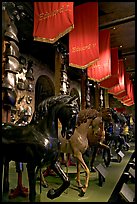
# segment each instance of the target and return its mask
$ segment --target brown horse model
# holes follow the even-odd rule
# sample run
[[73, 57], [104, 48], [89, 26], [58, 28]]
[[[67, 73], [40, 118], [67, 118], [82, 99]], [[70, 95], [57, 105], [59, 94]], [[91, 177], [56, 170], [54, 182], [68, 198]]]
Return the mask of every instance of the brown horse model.
[[[104, 124], [103, 123], [102, 117], [102, 113], [99, 113], [97, 110], [88, 108], [88, 109], [81, 110], [78, 115], [78, 119], [77, 126], [72, 137], [68, 141], [59, 134], [59, 139], [61, 143], [61, 152], [66, 153], [71, 153], [77, 160], [77, 178], [76, 180], [78, 184], [78, 187], [81, 189], [80, 196], [84, 196], [88, 186], [90, 173], [89, 169], [86, 164], [84, 160], [82, 155], [84, 154], [88, 147], [97, 144], [101, 144], [107, 148], [110, 148], [102, 143], [105, 138]], [[83, 185], [81, 184], [80, 179], [80, 167], [82, 166], [85, 172], [85, 184]]]
[[[72, 137], [68, 140], [62, 137], [61, 133], [61, 129], [59, 129], [59, 134], [58, 132], [59, 139], [61, 143], [60, 150], [63, 153], [69, 153], [73, 155], [77, 160], [78, 161], [77, 166], [77, 178], [76, 180], [78, 184], [78, 187], [81, 189], [80, 196], [84, 196], [85, 193], [88, 187], [90, 172], [83, 158], [83, 155], [88, 148], [88, 147], [92, 147], [95, 145], [98, 147], [103, 148], [109, 152], [110, 152], [110, 150], [109, 146], [104, 144], [105, 136], [104, 125], [104, 121], [110, 121], [111, 119], [111, 115], [109, 109], [103, 109], [98, 112], [97, 110], [88, 108], [88, 109], [81, 110], [78, 114], [78, 117], [77, 126]], [[81, 184], [80, 179], [80, 166], [82, 166], [84, 170], [86, 175], [85, 180], [85, 182], [84, 186]], [[92, 163], [94, 161], [96, 154], [94, 154]], [[41, 177], [43, 182], [45, 181], [43, 177]]]

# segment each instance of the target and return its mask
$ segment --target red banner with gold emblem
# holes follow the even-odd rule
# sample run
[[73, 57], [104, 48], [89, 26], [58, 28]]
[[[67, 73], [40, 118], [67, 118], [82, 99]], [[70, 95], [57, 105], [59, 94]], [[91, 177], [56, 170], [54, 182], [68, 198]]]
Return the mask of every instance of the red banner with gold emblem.
[[33, 34], [34, 40], [39, 41], [45, 42], [52, 43], [56, 42], [57, 40], [69, 32], [74, 28], [74, 23], [73, 8], [74, 2], [34, 2], [34, 25]]
[[84, 69], [88, 67], [96, 61], [98, 60], [99, 56], [98, 34], [99, 33], [98, 26], [98, 2], [89, 2], [75, 7], [74, 10], [74, 29], [70, 32], [69, 33], [69, 66], [75, 67], [77, 68]]
[[87, 72], [88, 78], [95, 81], [99, 82], [111, 76], [111, 57], [110, 40], [110, 30], [101, 30], [99, 33], [99, 60], [96, 62], [90, 67], [88, 67]]
[[100, 86], [104, 88], [110, 88], [114, 87], [114, 86], [119, 84], [119, 73], [118, 58], [118, 48], [111, 48], [111, 71], [110, 76], [106, 79], [100, 82]]
[[125, 91], [126, 87], [125, 86], [125, 69], [123, 61], [123, 59], [120, 59], [119, 62], [119, 84], [109, 89], [108, 88], [108, 93], [112, 94], [117, 95]]

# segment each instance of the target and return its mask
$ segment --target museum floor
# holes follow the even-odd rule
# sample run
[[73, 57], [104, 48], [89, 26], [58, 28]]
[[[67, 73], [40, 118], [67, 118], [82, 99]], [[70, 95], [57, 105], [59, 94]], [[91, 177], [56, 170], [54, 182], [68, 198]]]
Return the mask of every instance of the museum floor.
[[[90, 177], [89, 186], [85, 195], [82, 197], [79, 196], [79, 189], [77, 188], [77, 184], [75, 180], [76, 174], [76, 167], [74, 166], [69, 166], [68, 168], [68, 173], [71, 183], [69, 188], [59, 197], [53, 200], [48, 199], [46, 194], [51, 187], [55, 188], [62, 184], [62, 181], [56, 176], [50, 176], [46, 177], [46, 179], [48, 183], [48, 188], [44, 188], [43, 186], [40, 194], [40, 188], [39, 181], [37, 181], [36, 189], [37, 191], [36, 202], [108, 202], [111, 197], [112, 193], [114, 193], [115, 188], [119, 180], [133, 153], [135, 149], [135, 144], [133, 143], [129, 143], [131, 148], [127, 151], [123, 151], [124, 155], [120, 163], [115, 160], [117, 159], [113, 159], [111, 162], [109, 167], [105, 167], [102, 159], [101, 155], [97, 155], [96, 160], [94, 165], [95, 167], [99, 165], [100, 163], [105, 169], [107, 174], [106, 175], [105, 181], [103, 183], [102, 187], [99, 186], [99, 179], [98, 172], [90, 173]], [[17, 174], [15, 168], [15, 164], [12, 160], [10, 163], [10, 172], [9, 176], [10, 182], [10, 189], [16, 188], [17, 184]], [[24, 198], [19, 196], [13, 199], [9, 199], [7, 194], [5, 197], [4, 195], [2, 202], [29, 202], [28, 197]], [[26, 164], [24, 164], [23, 177], [23, 186], [28, 187], [28, 181], [27, 177]], [[129, 183], [129, 187], [135, 192], [135, 184]], [[84, 181], [84, 176], [83, 169], [81, 169], [81, 179], [83, 183]], [[117, 154], [113, 151], [114, 158], [117, 158]], [[66, 171], [67, 169], [63, 165], [64, 171]]]

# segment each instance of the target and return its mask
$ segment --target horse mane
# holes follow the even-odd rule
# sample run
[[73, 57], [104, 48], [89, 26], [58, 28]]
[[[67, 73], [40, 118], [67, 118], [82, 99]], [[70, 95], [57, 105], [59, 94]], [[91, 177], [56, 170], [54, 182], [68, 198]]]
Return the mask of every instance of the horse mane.
[[[31, 122], [37, 121], [37, 119], [38, 119], [42, 118], [41, 119], [46, 116], [49, 112], [49, 108], [50, 110], [54, 105], [59, 104], [67, 104], [71, 105], [72, 104], [72, 100], [73, 102], [73, 107], [74, 105], [77, 109], [78, 107], [77, 103], [74, 102], [74, 100], [77, 100], [73, 98], [75, 98], [75, 96], [73, 97], [69, 95], [58, 95], [56, 96], [52, 96], [47, 98], [40, 103], [36, 109], [33, 115], [32, 121]], [[76, 106], [77, 104], [77, 108]], [[75, 103], [75, 106], [74, 104]]]
[[87, 120], [88, 119], [94, 119], [98, 116], [99, 112], [95, 109], [87, 108], [88, 109], [84, 109], [80, 111], [79, 110], [77, 123], [78, 127], [81, 123], [85, 123]]

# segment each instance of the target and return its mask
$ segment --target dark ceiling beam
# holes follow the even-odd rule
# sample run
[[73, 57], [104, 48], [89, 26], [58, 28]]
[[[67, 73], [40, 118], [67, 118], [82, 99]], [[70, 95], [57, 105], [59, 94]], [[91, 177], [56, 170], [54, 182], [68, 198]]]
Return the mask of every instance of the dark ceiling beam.
[[115, 20], [107, 23], [105, 24], [99, 25], [99, 29], [101, 30], [113, 27], [117, 25], [123, 24], [126, 23], [133, 21], [135, 21], [135, 15], [134, 15], [120, 19]]
[[121, 54], [123, 57], [131, 55], [135, 55], [135, 51], [129, 51], [131, 52], [126, 52]]

